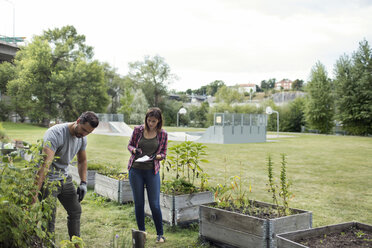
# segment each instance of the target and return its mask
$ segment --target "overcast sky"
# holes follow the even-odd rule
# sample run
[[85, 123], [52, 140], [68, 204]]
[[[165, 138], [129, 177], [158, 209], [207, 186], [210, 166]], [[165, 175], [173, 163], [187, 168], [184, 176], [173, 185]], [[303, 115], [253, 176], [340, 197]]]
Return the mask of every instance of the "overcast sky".
[[0, 35], [13, 36], [13, 6], [15, 10], [15, 36], [25, 36], [29, 42], [34, 35], [41, 35], [44, 30], [70, 25], [74, 26], [80, 34], [86, 35], [86, 44], [94, 47], [95, 58], [109, 63], [123, 75], [127, 74], [129, 62], [142, 61], [145, 55], [163, 57], [179, 80], [170, 85], [170, 89], [185, 90], [189, 88], [196, 89], [215, 80], [222, 80], [228, 85], [251, 83], [259, 84], [263, 80], [273, 78], [279, 80], [286, 78], [291, 80], [300, 79], [308, 81], [311, 69], [318, 60], [324, 64], [328, 71], [329, 77], [333, 77], [333, 66], [338, 58], [345, 53], [349, 55], [358, 49], [358, 43], [365, 38], [372, 46], [372, 0], [193, 0], [88, 0], [0, 0]]

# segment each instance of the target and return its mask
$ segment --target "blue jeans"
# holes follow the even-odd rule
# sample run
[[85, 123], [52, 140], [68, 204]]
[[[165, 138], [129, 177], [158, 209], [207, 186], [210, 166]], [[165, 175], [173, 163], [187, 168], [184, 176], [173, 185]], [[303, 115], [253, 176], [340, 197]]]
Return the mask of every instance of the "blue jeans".
[[153, 170], [142, 170], [134, 168], [131, 168], [129, 172], [129, 179], [133, 194], [134, 201], [135, 205], [135, 212], [137, 224], [140, 231], [145, 231], [145, 227], [144, 196], [144, 188], [146, 184], [147, 195], [149, 203], [156, 229], [158, 235], [163, 235], [163, 231], [162, 216], [160, 205], [160, 176], [158, 172], [155, 176]]

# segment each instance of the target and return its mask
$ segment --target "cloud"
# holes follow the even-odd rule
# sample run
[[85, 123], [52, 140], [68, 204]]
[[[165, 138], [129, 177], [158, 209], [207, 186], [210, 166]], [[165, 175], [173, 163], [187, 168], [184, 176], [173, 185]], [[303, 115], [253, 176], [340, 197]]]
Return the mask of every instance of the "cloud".
[[[148, 0], [124, 1], [108, 0], [104, 2], [96, 0], [88, 1], [71, 1], [14, 0], [16, 7], [16, 35], [23, 36], [41, 35], [42, 30], [74, 24], [79, 34], [86, 35], [86, 43], [94, 47], [95, 57], [100, 60], [108, 62], [117, 68], [122, 75], [127, 74], [127, 63], [142, 60], [145, 55], [161, 55], [181, 80], [171, 86], [178, 89], [195, 88], [218, 79], [224, 80], [228, 84], [253, 82], [258, 83], [262, 80], [272, 78], [307, 79], [312, 66], [318, 61], [324, 63], [331, 77], [334, 63], [343, 53], [350, 54], [358, 48], [358, 42], [365, 38], [372, 42], [372, 30], [369, 26], [372, 22], [372, 1], [366, 0], [286, 0], [191, 0], [185, 1], [163, 0], [152, 1]], [[10, 15], [7, 27], [11, 30]], [[5, 4], [0, 1], [0, 9]]]

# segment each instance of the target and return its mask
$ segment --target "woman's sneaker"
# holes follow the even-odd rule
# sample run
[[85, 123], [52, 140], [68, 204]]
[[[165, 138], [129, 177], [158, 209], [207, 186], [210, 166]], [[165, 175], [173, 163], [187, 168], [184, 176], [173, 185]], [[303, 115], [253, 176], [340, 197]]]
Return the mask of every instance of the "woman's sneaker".
[[156, 239], [156, 243], [164, 243], [166, 239], [165, 238], [164, 236], [160, 235], [158, 235]]

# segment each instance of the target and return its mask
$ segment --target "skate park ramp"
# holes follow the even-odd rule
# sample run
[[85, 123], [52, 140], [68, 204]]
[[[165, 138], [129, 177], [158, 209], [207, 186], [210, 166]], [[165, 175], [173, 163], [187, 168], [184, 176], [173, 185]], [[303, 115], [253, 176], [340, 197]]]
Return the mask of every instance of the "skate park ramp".
[[[177, 141], [193, 141], [203, 143], [232, 144], [266, 142], [266, 136], [267, 116], [262, 114], [239, 114], [217, 113], [214, 116], [214, 125], [210, 127], [204, 132], [199, 132], [195, 133], [189, 132], [168, 132], [168, 140]], [[99, 125], [92, 133], [97, 134], [119, 136], [126, 136], [130, 137], [132, 135], [133, 129], [122, 121], [100, 121]]]
[[[100, 122], [98, 127], [92, 132], [95, 134], [105, 135], [118, 136], [125, 136], [129, 137], [132, 135], [133, 129], [123, 122]], [[191, 135], [185, 132], [168, 132], [168, 140], [177, 141], [195, 141], [195, 140], [200, 138], [200, 136]]]
[[131, 136], [133, 129], [123, 122], [100, 122], [98, 126], [93, 132], [95, 134], [109, 135], [120, 136]]

